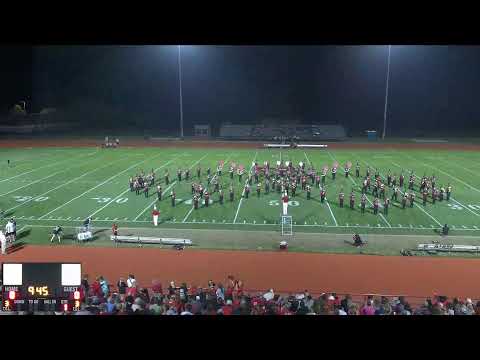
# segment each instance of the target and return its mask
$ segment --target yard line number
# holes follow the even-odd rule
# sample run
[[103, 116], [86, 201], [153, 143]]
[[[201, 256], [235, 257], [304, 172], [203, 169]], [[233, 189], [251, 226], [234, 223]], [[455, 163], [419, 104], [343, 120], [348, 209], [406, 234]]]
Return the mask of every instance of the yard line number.
[[[18, 202], [24, 202], [32, 200], [35, 197], [33, 196], [13, 196], [14, 199]], [[45, 196], [43, 197], [39, 197], [34, 199], [33, 201], [38, 202], [46, 201], [50, 198]]]

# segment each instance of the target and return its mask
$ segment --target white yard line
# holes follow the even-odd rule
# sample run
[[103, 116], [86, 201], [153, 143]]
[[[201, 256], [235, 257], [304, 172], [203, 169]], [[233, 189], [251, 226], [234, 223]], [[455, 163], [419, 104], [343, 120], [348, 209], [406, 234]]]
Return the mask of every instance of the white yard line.
[[[34, 169], [17, 175], [6, 179], [0, 180], [0, 183], [6, 181], [28, 174], [39, 170], [45, 168], [51, 167], [56, 165], [67, 161], [71, 161], [73, 159], [68, 159], [60, 161], [51, 164], [39, 167]], [[77, 157], [81, 157], [85, 155], [81, 155]], [[1, 194], [0, 196], [2, 196]]]
[[[237, 209], [233, 222], [235, 224], [240, 210], [243, 199], [243, 197], [245, 190], [245, 185], [244, 188], [242, 192], [241, 198], [238, 206]], [[255, 162], [256, 158], [258, 154], [258, 150], [255, 154], [254, 158], [252, 162]], [[249, 172], [250, 174], [250, 172], [254, 165], [252, 165]], [[248, 176], [246, 180], [247, 182], [248, 180]], [[281, 155], [281, 152], [280, 153]]]
[[459, 205], [461, 206], [473, 214], [477, 216], [480, 216], [480, 215], [469, 208], [458, 201], [451, 197], [450, 199], [455, 202]]
[[77, 180], [94, 172], [109, 166], [117, 162], [125, 160], [127, 158], [122, 158], [122, 159], [114, 161], [115, 162], [110, 163], [99, 168], [97, 168], [82, 175], [69, 181], [58, 186], [40, 195], [34, 197], [18, 205], [6, 210], [7, 211], [9, 211], [17, 208], [37, 199], [46, 195], [53, 191], [57, 190], [62, 187], [74, 182]]
[[442, 170], [437, 167], [432, 166], [416, 159], [411, 156], [407, 154], [402, 154], [404, 153], [399, 152], [400, 154], [413, 160], [433, 169], [451, 178], [456, 180], [461, 183], [473, 190], [480, 193], [480, 189], [478, 189], [469, 184], [454, 176]]
[[42, 178], [26, 184], [26, 185], [20, 187], [12, 190], [8, 192], [1, 194], [0, 193], [0, 197], [4, 196], [17, 191], [35, 184], [52, 177], [58, 174], [68, 171], [73, 168], [80, 167], [87, 163], [91, 161], [92, 160], [87, 160], [89, 161], [84, 162], [79, 165], [72, 166], [67, 168], [63, 170], [58, 171], [54, 173]]
[[150, 161], [155, 158], [159, 157], [162, 154], [158, 154], [158, 155], [152, 157], [148, 159], [146, 159], [131, 166], [124, 170], [109, 178], [92, 188], [73, 198], [47, 213], [41, 216], [39, 219], [42, 219], [47, 216], [59, 209], [69, 204], [79, 198], [92, 191], [101, 186], [120, 175], [145, 162]]
[[[127, 189], [118, 195], [94, 212], [87, 217], [87, 218], [91, 218], [92, 217], [107, 207], [122, 196], [130, 190], [129, 186]], [[177, 159], [177, 158], [169, 160], [167, 163], [166, 163], [159, 167], [154, 170], [154, 172], [155, 172], [163, 168], [168, 165], [173, 161]]]
[[[338, 223], [334, 215], [330, 205], [327, 199], [326, 201], [326, 205], [327, 203], [328, 208], [333, 220], [334, 220], [335, 225], [338, 226]], [[308, 163], [312, 166], [312, 164], [307, 155], [305, 151], [304, 153], [305, 157]]]
[[[439, 221], [425, 210], [424, 211], [423, 207], [414, 202], [414, 205], [418, 208], [434, 221], [436, 223], [440, 226], [443, 226]], [[390, 162], [394, 165], [402, 169], [403, 169], [402, 167], [397, 164], [393, 162]], [[405, 194], [399, 188], [399, 192], [403, 195]], [[361, 161], [363, 162], [369, 166], [370, 166], [368, 163], [362, 160]], [[380, 173], [380, 174], [383, 178], [385, 181], [385, 177]]]
[[[153, 201], [143, 210], [134, 218], [134, 221], [138, 220], [139, 217], [149, 209], [156, 203], [157, 199], [156, 199]], [[170, 188], [174, 186], [175, 185], [177, 181], [176, 180], [171, 184], [162, 192], [162, 196], [166, 194]]]
[[[392, 228], [391, 224], [386, 219], [381, 212], [378, 212], [379, 215], [382, 219], [388, 226], [390, 228]], [[357, 184], [351, 175], [351, 173], [348, 177], [352, 182], [355, 186], [359, 186]], [[373, 206], [373, 204], [368, 197], [367, 195], [366, 198], [369, 203], [369, 204]], [[330, 156], [333, 160], [339, 162], [329, 153], [331, 152], [328, 152]], [[340, 167], [344, 173], [345, 173], [345, 170], [342, 168], [344, 167]]]
[[328, 200], [327, 199], [326, 203], [330, 212], [331, 215], [334, 221], [336, 226], [338, 226], [337, 220], [336, 219], [329, 204]]
[[[194, 206], [193, 203], [191, 208], [184, 218], [182, 222], [183, 223], [185, 223], [189, 216], [190, 216], [194, 209]], [[232, 154], [230, 154], [224, 162], [224, 164], [227, 164], [228, 160], [230, 159]], [[208, 155], [206, 155], [201, 159], [199, 160], [194, 164], [190, 167], [190, 169], [192, 168], [201, 160]], [[215, 177], [216, 178], [217, 175], [214, 175], [210, 180], [208, 184], [209, 186]]]

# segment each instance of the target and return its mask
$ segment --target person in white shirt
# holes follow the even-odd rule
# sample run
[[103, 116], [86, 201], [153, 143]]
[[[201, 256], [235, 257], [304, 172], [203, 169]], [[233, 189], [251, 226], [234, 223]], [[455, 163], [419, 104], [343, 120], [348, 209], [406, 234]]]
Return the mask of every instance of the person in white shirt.
[[6, 247], [7, 241], [5, 236], [1, 230], [0, 231], [0, 237], [1, 253], [2, 255], [6, 255]]
[[13, 220], [9, 220], [5, 227], [5, 236], [10, 240], [8, 241], [13, 241], [15, 240], [14, 236], [15, 232], [15, 227], [12, 221]]

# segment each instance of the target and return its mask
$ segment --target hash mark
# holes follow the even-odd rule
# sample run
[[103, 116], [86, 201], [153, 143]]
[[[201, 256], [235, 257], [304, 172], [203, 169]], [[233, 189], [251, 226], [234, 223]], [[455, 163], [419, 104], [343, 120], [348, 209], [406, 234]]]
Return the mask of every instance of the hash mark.
[[125, 221], [129, 219], [127, 218], [126, 216], [124, 219]]
[[253, 224], [256, 224], [256, 220], [255, 221], [254, 219]]
[[473, 226], [473, 228], [478, 229], [478, 227], [477, 226]]
[[266, 224], [266, 220], [264, 220], [264, 224]]
[[381, 227], [381, 225], [379, 224], [377, 224], [377, 227]]
[[203, 218], [203, 222], [206, 222], [205, 218], [204, 220]]
[[214, 220], [213, 218], [212, 223], [215, 223], [215, 219]]
[[116, 221], [119, 219], [117, 218], [112, 219], [115, 221]]
[[464, 225], [461, 226], [466, 229], [467, 227]]

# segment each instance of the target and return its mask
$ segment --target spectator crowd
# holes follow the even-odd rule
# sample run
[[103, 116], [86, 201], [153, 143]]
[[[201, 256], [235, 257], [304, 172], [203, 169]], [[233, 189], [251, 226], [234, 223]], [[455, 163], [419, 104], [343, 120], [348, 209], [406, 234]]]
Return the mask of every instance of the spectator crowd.
[[[434, 296], [425, 300], [423, 304], [412, 306], [405, 297], [365, 296], [360, 300], [356, 300], [350, 295], [339, 296], [335, 293], [325, 293], [315, 297], [306, 290], [297, 294], [277, 294], [272, 288], [265, 292], [250, 292], [245, 290], [242, 281], [229, 276], [224, 284], [208, 281], [207, 287], [199, 287], [183, 283], [178, 286], [173, 280], [165, 289], [159, 280], [155, 280], [147, 287], [139, 286], [134, 275], [130, 274], [127, 279], [121, 278], [113, 285], [108, 283], [104, 276], [99, 276], [91, 283], [88, 274], [83, 277], [81, 288], [81, 307], [79, 311], [67, 313], [78, 315], [480, 315], [480, 301], [475, 303], [469, 298], [464, 300], [457, 298], [449, 299], [443, 296]], [[56, 315], [67, 314], [59, 311]]]

